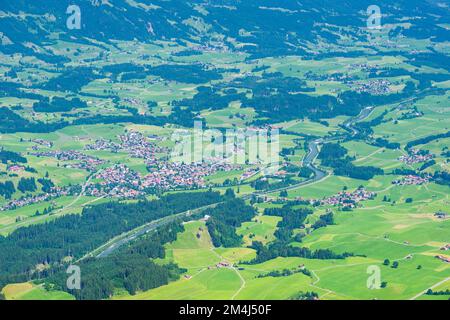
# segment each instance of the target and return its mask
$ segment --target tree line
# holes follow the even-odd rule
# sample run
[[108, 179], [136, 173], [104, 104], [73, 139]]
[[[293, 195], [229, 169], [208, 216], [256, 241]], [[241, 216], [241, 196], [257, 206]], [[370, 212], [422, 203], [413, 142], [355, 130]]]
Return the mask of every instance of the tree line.
[[229, 200], [213, 208], [208, 209], [204, 211], [204, 214], [210, 216], [206, 224], [213, 243], [215, 247], [239, 247], [242, 243], [242, 236], [237, 235], [235, 229], [241, 225], [245, 221], [250, 221], [256, 214], [256, 210], [252, 206], [246, 205], [244, 200], [238, 198], [234, 198], [234, 193]]
[[208, 192], [181, 193], [169, 194], [157, 200], [147, 201], [147, 200], [131, 203], [110, 202], [84, 208], [81, 215], [66, 215], [48, 222], [19, 228], [6, 237], [0, 236], [0, 287], [7, 283], [27, 280], [39, 276], [36, 266], [58, 266], [66, 257], [78, 258], [91, 251], [115, 236], [149, 222], [158, 219], [171, 215], [215, 203], [222, 202], [224, 198], [217, 192]]
[[164, 264], [158, 264], [151, 260], [165, 257], [164, 244], [175, 241], [178, 233], [183, 232], [184, 228], [180, 221], [175, 221], [152, 232], [150, 234], [136, 240], [127, 246], [118, 250], [110, 256], [99, 258], [90, 258], [77, 264], [81, 271], [81, 285], [79, 290], [67, 288], [66, 281], [68, 276], [65, 271], [65, 267], [51, 275], [45, 281], [45, 287], [50, 290], [58, 290], [65, 291], [75, 296], [79, 300], [97, 300], [110, 298], [116, 290], [124, 290], [132, 295], [140, 291], [144, 291], [164, 285], [179, 278], [180, 274], [187, 271], [172, 263]]
[[318, 158], [322, 161], [322, 165], [333, 168], [334, 174], [342, 176], [345, 176], [356, 179], [368, 180], [372, 179], [376, 175], [383, 175], [385, 171], [380, 168], [375, 167], [371, 166], [356, 166], [352, 163], [353, 159], [347, 155], [348, 151], [343, 147], [336, 143], [328, 143], [324, 144], [318, 156]]

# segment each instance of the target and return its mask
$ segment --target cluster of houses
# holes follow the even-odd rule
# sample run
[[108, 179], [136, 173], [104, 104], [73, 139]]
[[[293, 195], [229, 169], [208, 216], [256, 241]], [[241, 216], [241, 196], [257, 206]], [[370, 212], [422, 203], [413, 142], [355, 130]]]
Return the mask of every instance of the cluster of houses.
[[376, 196], [375, 192], [368, 191], [364, 188], [360, 188], [352, 192], [341, 192], [336, 195], [323, 199], [319, 201], [321, 205], [326, 205], [341, 206], [345, 208], [355, 208], [359, 202], [368, 200], [372, 199]]
[[153, 143], [148, 140], [160, 141], [163, 139], [155, 135], [150, 135], [146, 137], [140, 132], [131, 131], [127, 133], [118, 137], [120, 142], [121, 143], [117, 143], [110, 140], [102, 139], [98, 139], [93, 143], [85, 146], [85, 150], [104, 151], [109, 151], [115, 153], [122, 151], [127, 152], [133, 157], [147, 159], [153, 158], [156, 153], [168, 153], [168, 149], [160, 147]]
[[20, 165], [14, 164], [15, 165], [11, 165], [7, 167], [7, 171], [14, 172], [14, 173], [19, 172], [21, 172], [25, 170], [25, 167]]
[[446, 213], [442, 211], [439, 211], [435, 213], [434, 216], [438, 219], [445, 219], [449, 217], [449, 214]]
[[143, 176], [129, 168], [124, 164], [116, 165], [101, 171], [95, 175], [93, 181], [88, 184], [85, 188], [85, 194], [98, 197], [107, 196], [111, 197], [132, 198], [147, 194], [148, 190], [171, 190], [181, 188], [186, 188], [190, 189], [199, 188], [203, 188], [207, 186], [204, 178], [219, 171], [230, 171], [236, 168], [235, 166], [225, 163], [213, 166], [206, 163], [180, 164], [166, 161], [158, 161], [155, 166], [147, 168], [150, 172], [147, 175]]
[[75, 163], [66, 164], [62, 165], [67, 168], [74, 168], [86, 170], [92, 172], [96, 170], [97, 166], [104, 164], [105, 162], [104, 160], [84, 154], [78, 151], [72, 150], [65, 151], [44, 151], [32, 153], [30, 154], [39, 157], [52, 157], [57, 159], [61, 161], [80, 161]]
[[53, 142], [42, 139], [34, 139], [30, 141], [32, 141], [32, 142], [37, 144], [48, 148], [52, 148], [53, 146]]
[[[103, 170], [94, 177], [103, 181], [100, 183], [93, 183], [86, 188], [88, 194], [95, 196], [117, 196], [131, 198], [144, 194], [146, 190], [153, 189], [166, 190], [180, 188], [201, 188], [206, 186], [204, 178], [219, 171], [230, 171], [236, 169], [236, 166], [230, 164], [213, 162], [214, 164], [204, 162], [198, 163], [174, 163], [162, 158], [158, 158], [156, 154], [169, 154], [169, 149], [157, 146], [156, 144], [149, 141], [149, 139], [140, 132], [131, 131], [119, 137], [120, 144], [106, 140], [96, 140], [94, 144], [85, 147], [89, 150], [107, 150], [116, 152], [122, 150], [128, 153], [131, 157], [144, 159], [149, 173], [143, 177], [124, 165], [116, 165], [110, 168]], [[150, 136], [151, 140], [160, 140], [159, 136]]]
[[351, 70], [360, 69], [361, 71], [370, 72], [378, 70], [381, 67], [377, 64], [373, 64], [373, 65], [365, 63], [357, 63], [353, 64], [350, 64], [350, 65], [349, 69]]
[[142, 100], [134, 98], [124, 98], [124, 102], [128, 103], [134, 106], [144, 105], [144, 102]]
[[85, 150], [96, 151], [109, 151], [113, 153], [117, 153], [121, 148], [120, 144], [104, 139], [98, 139], [93, 143], [85, 146]]
[[4, 211], [11, 210], [26, 206], [33, 204], [51, 200], [59, 197], [71, 195], [73, 194], [73, 187], [53, 187], [51, 192], [37, 195], [33, 196], [28, 196], [22, 197], [18, 199], [14, 199], [10, 201], [4, 205], [0, 207], [0, 211]]
[[383, 79], [376, 79], [374, 80], [370, 80], [366, 82], [362, 82], [358, 81], [352, 83], [351, 85], [357, 93], [363, 93], [361, 92], [369, 93], [374, 95], [378, 95], [387, 94], [391, 92], [390, 85], [391, 87], [391, 83], [389, 80]]
[[446, 256], [442, 255], [437, 255], [434, 257], [446, 263], [450, 263], [450, 258]]
[[[123, 164], [115, 165], [97, 172], [85, 187], [84, 192], [87, 196], [106, 197], [135, 198], [147, 194], [152, 190], [171, 190], [181, 188], [201, 188], [206, 187], [205, 177], [212, 175], [220, 171], [228, 171], [235, 170], [238, 166], [227, 163], [207, 162], [185, 164], [171, 162], [166, 159], [157, 157], [158, 153], [169, 153], [168, 149], [156, 145], [141, 133], [131, 131], [119, 137], [119, 143], [114, 142], [103, 139], [98, 139], [92, 144], [86, 146], [85, 150], [107, 150], [112, 152], [125, 151], [132, 157], [145, 159], [149, 174], [141, 175]], [[96, 172], [99, 166], [107, 161], [73, 150], [60, 151], [56, 150], [38, 151], [30, 154], [39, 157], [52, 157], [62, 161], [71, 161], [62, 165], [67, 168], [78, 168], [87, 170], [91, 172]], [[7, 210], [28, 205], [71, 194], [71, 188], [60, 188], [56, 187], [49, 193], [13, 200], [0, 209]], [[22, 165], [9, 166], [8, 170], [15, 172], [25, 170]], [[156, 136], [152, 136], [150, 140], [161, 140]]]
[[135, 198], [143, 194], [142, 187], [140, 183], [140, 175], [123, 164], [119, 164], [102, 170], [93, 176], [94, 177], [94, 181], [88, 184], [85, 188], [85, 194], [90, 196], [103, 197], [105, 196], [127, 198]]
[[222, 261], [216, 264], [216, 268], [230, 268], [232, 265], [228, 262], [226, 261]]
[[241, 175], [240, 180], [242, 181], [250, 178], [255, 175], [259, 172], [259, 168], [249, 168]]
[[192, 47], [192, 50], [200, 52], [209, 52], [224, 53], [228, 53], [233, 51], [223, 42], [219, 42], [212, 45], [208, 44], [204, 45], [200, 45]]
[[169, 154], [169, 148], [160, 147], [154, 143], [148, 141], [148, 139], [140, 132], [131, 131], [118, 137], [121, 142], [121, 149], [126, 150], [132, 157], [145, 159], [149, 161], [153, 160], [155, 158], [155, 154], [162, 153]]
[[414, 109], [402, 115], [398, 120], [405, 120], [412, 119], [424, 116], [424, 113], [415, 109]]
[[392, 181], [392, 184], [397, 185], [403, 186], [404, 185], [422, 185], [428, 183], [430, 179], [430, 176], [426, 175], [422, 177], [421, 176], [413, 175], [408, 175], [404, 177], [403, 176], [402, 179], [400, 179]]
[[148, 168], [151, 172], [143, 178], [142, 185], [148, 187], [157, 187], [163, 189], [167, 189], [183, 187], [191, 188], [204, 187], [206, 186], [204, 178], [220, 171], [230, 171], [236, 169], [236, 166], [228, 163], [222, 163], [214, 165], [209, 163], [201, 162], [203, 163], [191, 163], [187, 164], [164, 161], [160, 161], [154, 168]]
[[419, 163], [425, 162], [431, 160], [433, 157], [433, 155], [429, 153], [425, 153], [420, 151], [421, 150], [414, 149], [410, 149], [408, 155], [403, 155], [399, 157], [399, 160], [409, 165]]

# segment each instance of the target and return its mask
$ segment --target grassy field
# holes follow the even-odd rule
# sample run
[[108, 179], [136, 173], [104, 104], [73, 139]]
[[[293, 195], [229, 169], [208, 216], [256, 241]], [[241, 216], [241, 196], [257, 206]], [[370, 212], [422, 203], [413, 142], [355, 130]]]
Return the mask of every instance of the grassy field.
[[[262, 215], [265, 207], [281, 207], [283, 203], [257, 203], [258, 213], [251, 221], [244, 222], [235, 232], [243, 238], [242, 246], [235, 248], [214, 248], [204, 220], [184, 223], [185, 231], [179, 234], [177, 240], [165, 246], [166, 258], [157, 260], [160, 264], [172, 262], [187, 270], [180, 279], [167, 285], [131, 296], [119, 291], [113, 299], [287, 299], [301, 291], [315, 291], [323, 299], [444, 299], [449, 297], [423, 295], [424, 291], [433, 286], [435, 291], [450, 289], [450, 281], [439, 283], [450, 276], [450, 265], [436, 258], [437, 254], [447, 254], [439, 248], [449, 243], [450, 219], [437, 219], [434, 214], [439, 211], [450, 212], [449, 187], [430, 183], [419, 186], [395, 186], [391, 182], [402, 177], [391, 173], [398, 168], [418, 169], [422, 164], [406, 165], [399, 160], [408, 142], [431, 135], [447, 132], [450, 127], [448, 102], [450, 94], [448, 90], [443, 95], [429, 95], [407, 103], [400, 108], [397, 104], [377, 106], [364, 123], [385, 115], [380, 124], [372, 127], [374, 137], [400, 143], [401, 149], [395, 150], [374, 146], [368, 138], [349, 139], [342, 143], [356, 166], [375, 166], [386, 172], [368, 181], [333, 175], [328, 167], [329, 175], [320, 181], [289, 190], [287, 199], [320, 199], [334, 195], [344, 190], [352, 191], [361, 186], [376, 193], [375, 199], [362, 202], [352, 211], [343, 211], [339, 206], [318, 206], [307, 220], [302, 242], [291, 242], [293, 246], [353, 253], [354, 257], [332, 260], [307, 259], [295, 257], [278, 257], [260, 264], [245, 263], [256, 257], [256, 251], [248, 247], [255, 241], [268, 244], [276, 239], [275, 234], [280, 217]], [[242, 80], [250, 73], [259, 77], [266, 73], [280, 72], [286, 77], [297, 77], [315, 90], [304, 93], [311, 96], [330, 95], [336, 97], [351, 89], [351, 83], [337, 79], [339, 74], [357, 78], [363, 82], [380, 78], [369, 78], [367, 70], [400, 69], [417, 73], [449, 73], [425, 65], [421, 66], [411, 65], [398, 51], [391, 55], [302, 59], [297, 56], [251, 58], [249, 54], [217, 51], [188, 56], [173, 55], [186, 49], [193, 44], [184, 45], [170, 41], [159, 41], [152, 44], [124, 41], [97, 45], [56, 40], [45, 49], [70, 59], [66, 67], [88, 66], [92, 58], [99, 67], [123, 63], [151, 66], [176, 63], [199, 64], [219, 69], [223, 79], [200, 84], [173, 81], [148, 74], [145, 78], [125, 81], [120, 72], [114, 82], [105, 76], [95, 79], [74, 93], [44, 90], [41, 84], [60, 75], [60, 71], [37, 59], [1, 54], [0, 76], [14, 67], [20, 67], [17, 80], [22, 83], [33, 80], [33, 92], [49, 97], [81, 98], [89, 107], [66, 112], [72, 117], [83, 115], [130, 115], [122, 106], [135, 108], [142, 115], [169, 116], [172, 112], [175, 100], [189, 99], [197, 95], [199, 86], [226, 85], [227, 81]], [[38, 172], [8, 173], [8, 164], [0, 162], [0, 182], [12, 181], [16, 187], [21, 177], [41, 178], [47, 175], [57, 186], [82, 185], [89, 179], [90, 171], [63, 166], [76, 161], [63, 162], [51, 157], [39, 157], [29, 154], [35, 151], [72, 150], [105, 160], [99, 169], [122, 163], [143, 176], [149, 173], [144, 159], [130, 157], [127, 152], [89, 151], [84, 148], [100, 138], [118, 142], [118, 136], [128, 131], [138, 131], [146, 135], [157, 135], [163, 139], [156, 144], [162, 147], [173, 147], [172, 134], [178, 125], [155, 126], [122, 123], [71, 126], [49, 133], [19, 133], [0, 134], [0, 147], [26, 155], [28, 164]], [[75, 195], [0, 212], [0, 235], [7, 235], [20, 227], [47, 222], [66, 214], [80, 214], [84, 206], [99, 203], [110, 199]], [[304, 146], [309, 137], [325, 137], [346, 132], [341, 126], [351, 116], [342, 115], [319, 122], [304, 118], [273, 124], [289, 133], [280, 135], [280, 149], [293, 148], [293, 154], [284, 157], [284, 161], [299, 166], [306, 153]], [[261, 120], [257, 106], [243, 108], [240, 101], [231, 101], [225, 109], [214, 110], [214, 101], [197, 115], [204, 119], [208, 128], [220, 129], [247, 128], [256, 120]], [[33, 282], [7, 285], [2, 292], [10, 300], [72, 299], [67, 293], [46, 290]], [[12, 97], [0, 97], [0, 107], [22, 106], [16, 112], [26, 119], [53, 122], [65, 119], [61, 113], [34, 112], [32, 107], [35, 100]], [[450, 138], [434, 140], [415, 147], [433, 154], [437, 163], [423, 172], [450, 171], [449, 158], [443, 155], [450, 143]], [[238, 180], [250, 164], [228, 172], [218, 171], [204, 180], [223, 194], [228, 186], [219, 186], [227, 180]], [[379, 267], [385, 288], [373, 291], [367, 287], [369, 266]], [[309, 227], [328, 209], [334, 213], [334, 224], [313, 231]], [[400, 91], [407, 81], [419, 82], [409, 76], [388, 77], [392, 93]], [[259, 174], [240, 185], [231, 187], [239, 197], [256, 192], [249, 182], [259, 178]], [[424, 50], [432, 44], [426, 39], [409, 42], [406, 38], [407, 50]], [[297, 271], [293, 275], [281, 277], [263, 276], [269, 272], [285, 270]], [[32, 139], [43, 139], [53, 143], [53, 148], [38, 146]], [[414, 107], [423, 114], [410, 119], [403, 118]], [[449, 89], [450, 81], [433, 83], [436, 88]], [[42, 212], [51, 205], [55, 208], [51, 214], [36, 216], [36, 211]], [[237, 91], [251, 98], [254, 91], [238, 87]], [[109, 56], [105, 59], [95, 60], [106, 48]], [[310, 276], [298, 272], [301, 265], [311, 272]], [[13, 200], [28, 195], [17, 190]], [[280, 198], [278, 191], [268, 194], [269, 198]], [[263, 71], [253, 72], [254, 67], [268, 66]], [[0, 205], [6, 204], [8, 200], [0, 196]], [[149, 101], [157, 102], [155, 107], [147, 106]], [[396, 269], [391, 265], [394, 261], [400, 263]], [[300, 94], [294, 87], [291, 94]], [[36, 196], [41, 190], [28, 194]], [[382, 263], [389, 258], [388, 266]], [[226, 40], [237, 43], [235, 38]], [[229, 266], [217, 266], [222, 262]]]
[[65, 292], [59, 291], [49, 291], [45, 290], [42, 286], [33, 284], [28, 282], [26, 283], [14, 284], [8, 285], [3, 288], [2, 292], [7, 300], [74, 300], [73, 296]]

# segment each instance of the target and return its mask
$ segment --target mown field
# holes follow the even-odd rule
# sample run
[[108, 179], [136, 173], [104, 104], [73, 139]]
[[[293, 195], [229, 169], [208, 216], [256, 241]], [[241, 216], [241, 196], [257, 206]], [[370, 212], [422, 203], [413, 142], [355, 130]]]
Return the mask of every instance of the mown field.
[[[172, 262], [187, 270], [180, 279], [158, 288], [132, 295], [118, 291], [112, 299], [287, 299], [301, 292], [314, 291], [323, 299], [448, 299], [448, 296], [431, 296], [422, 294], [428, 289], [445, 290], [450, 286], [450, 264], [436, 259], [436, 255], [450, 255], [439, 248], [450, 242], [450, 219], [438, 219], [434, 213], [450, 209], [449, 187], [431, 182], [420, 186], [394, 186], [392, 182], [403, 177], [391, 172], [402, 168], [418, 170], [422, 164], [406, 165], [398, 159], [406, 153], [405, 146], [410, 141], [449, 131], [450, 93], [438, 95], [430, 94], [402, 105], [392, 104], [378, 106], [364, 122], [373, 121], [382, 116], [380, 123], [371, 127], [372, 136], [338, 142], [348, 151], [354, 166], [372, 166], [385, 171], [369, 180], [361, 180], [332, 174], [332, 168], [325, 168], [328, 174], [322, 180], [289, 190], [286, 197], [281, 197], [279, 190], [267, 194], [269, 200], [281, 200], [277, 203], [256, 203], [257, 215], [235, 229], [243, 241], [241, 246], [233, 248], [214, 247], [204, 220], [184, 223], [185, 231], [177, 235], [177, 240], [165, 246], [166, 257], [156, 261], [161, 264]], [[304, 80], [307, 87], [315, 90], [304, 93], [311, 97], [326, 95], [336, 97], [351, 90], [351, 84], [327, 77], [339, 74], [354, 77], [365, 83], [379, 77], [369, 78], [366, 68], [397, 69], [420, 74], [444, 72], [425, 65], [415, 66], [399, 54], [364, 57], [340, 57], [305, 60], [295, 56], [252, 58], [248, 55], [217, 51], [181, 56], [174, 54], [189, 48], [170, 41], [147, 44], [130, 41], [121, 41], [104, 45], [108, 52], [108, 59], [95, 61], [101, 67], [131, 62], [140, 66], [156, 66], [166, 64], [200, 64], [219, 69], [222, 79], [200, 84], [173, 80], [151, 75], [138, 79], [124, 80], [119, 72], [115, 81], [105, 76], [97, 78], [85, 85], [76, 93], [53, 91], [36, 86], [35, 92], [45, 97], [76, 97], [87, 103], [87, 109], [69, 111], [64, 117], [61, 113], [33, 112], [32, 105], [37, 100], [12, 97], [0, 97], [0, 105], [11, 108], [20, 105], [17, 113], [26, 119], [51, 123], [69, 117], [130, 115], [124, 108], [134, 108], [139, 115], [171, 116], [175, 101], [194, 98], [200, 91], [200, 87], [217, 85], [252, 75], [260, 80], [271, 73]], [[16, 186], [21, 177], [50, 178], [57, 186], [84, 185], [92, 174], [87, 171], [63, 166], [57, 159], [30, 155], [36, 145], [30, 140], [41, 139], [54, 143], [52, 148], [39, 146], [39, 151], [60, 150], [79, 151], [106, 161], [99, 169], [122, 163], [142, 175], [149, 173], [144, 159], [132, 158], [127, 152], [87, 151], [84, 147], [100, 138], [118, 142], [118, 136], [128, 131], [138, 131], [146, 135], [157, 135], [163, 139], [157, 142], [158, 146], [173, 148], [172, 133], [182, 125], [168, 123], [163, 126], [117, 123], [68, 126], [50, 133], [5, 133], [0, 135], [0, 147], [22, 154], [37, 172], [22, 172], [16, 175], [7, 172], [7, 164], [0, 162], [0, 182], [12, 181]], [[259, 264], [247, 264], [257, 253], [249, 247], [255, 240], [267, 245], [276, 240], [275, 233], [282, 218], [263, 214], [265, 208], [280, 207], [287, 201], [298, 199], [318, 200], [335, 195], [343, 190], [354, 191], [361, 186], [377, 194], [374, 199], [359, 203], [355, 209], [347, 212], [336, 206], [317, 206], [307, 220], [307, 230], [296, 228], [293, 233], [306, 233], [301, 242], [291, 242], [292, 246], [354, 253], [352, 258], [326, 260], [281, 256]], [[112, 200], [79, 195], [59, 198], [0, 213], [0, 235], [6, 236], [18, 228], [51, 221], [65, 214], [80, 214], [84, 207]], [[318, 122], [304, 117], [272, 124], [285, 132], [280, 138], [280, 150], [293, 152], [282, 157], [284, 165], [300, 166], [307, 152], [305, 145], [309, 138], [322, 138], [347, 132], [341, 125], [351, 117], [343, 114]], [[267, 120], [257, 104], [243, 107], [241, 101], [231, 101], [222, 109], [215, 109], [214, 99], [208, 107], [194, 112], [195, 117], [204, 119], [206, 129], [232, 129], [250, 127], [255, 120]], [[2, 292], [8, 300], [31, 300], [72, 299], [72, 295], [56, 291], [48, 291], [38, 283], [8, 284]], [[59, 40], [47, 49], [69, 58], [68, 68], [84, 66], [104, 50], [94, 45], [72, 43]], [[432, 140], [414, 147], [432, 153], [436, 163], [423, 172], [432, 174], [437, 170], [450, 172], [449, 158], [443, 153], [448, 150], [450, 138]], [[18, 81], [24, 82], [28, 76], [39, 85], [58, 76], [59, 72], [42, 63], [39, 68], [29, 65], [18, 74]], [[222, 194], [229, 186], [220, 186], [227, 181], [238, 181], [250, 164], [226, 173], [218, 172], [204, 179]], [[379, 267], [385, 288], [375, 290], [367, 288], [368, 270], [371, 266]], [[231, 186], [238, 197], [257, 192], [252, 182], [262, 177], [258, 174], [242, 184]], [[408, 81], [418, 84], [417, 80], [407, 76], [387, 76], [391, 83], [389, 88], [393, 93], [400, 92]], [[315, 230], [309, 229], [328, 209], [334, 213], [334, 224]], [[261, 276], [267, 273], [287, 269], [297, 271], [303, 265], [312, 275], [297, 273], [287, 276]], [[23, 64], [18, 57], [2, 56], [9, 67], [0, 66], [1, 74]], [[399, 150], [376, 146], [373, 142], [378, 137], [400, 145]], [[424, 50], [429, 43], [425, 40], [409, 43], [411, 49]], [[449, 89], [449, 81], [433, 82], [433, 87]], [[17, 191], [12, 199], [39, 194], [39, 190], [26, 194]], [[56, 208], [48, 215], [35, 215], [51, 205]], [[253, 97], [253, 90], [238, 88], [249, 99]], [[422, 115], [404, 118], [414, 107]], [[306, 180], [295, 171], [292, 180], [296, 183]], [[299, 88], [292, 88], [292, 95], [298, 94]], [[0, 197], [0, 205], [7, 203], [7, 199]], [[312, 73], [323, 79], [308, 78]], [[279, 180], [270, 176], [270, 183]], [[229, 266], [217, 266], [222, 262]]]

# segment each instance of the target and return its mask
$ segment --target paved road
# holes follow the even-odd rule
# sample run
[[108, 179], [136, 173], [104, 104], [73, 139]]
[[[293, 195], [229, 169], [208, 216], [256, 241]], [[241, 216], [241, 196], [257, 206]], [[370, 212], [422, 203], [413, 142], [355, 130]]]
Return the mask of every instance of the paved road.
[[[98, 258], [106, 257], [124, 245], [145, 234], [157, 228], [172, 222], [178, 218], [192, 214], [217, 205], [219, 204], [217, 203], [192, 210], [168, 216], [141, 226], [123, 234], [111, 240], [107, 243], [101, 246], [85, 256], [81, 259], [94, 256]], [[320, 169], [313, 164], [319, 153], [319, 146], [325, 143], [341, 138], [342, 136], [325, 139], [322, 138], [309, 142], [309, 151], [303, 159], [303, 165], [311, 169], [314, 173], [313, 177], [297, 184], [275, 190], [271, 190], [244, 195], [241, 197], [244, 199], [249, 199], [254, 195], [263, 195], [276, 192], [283, 190], [290, 190], [317, 182], [321, 180], [329, 174], [325, 171]], [[362, 110], [360, 114], [344, 123], [344, 126], [351, 130], [353, 135], [358, 134], [358, 130], [354, 127], [354, 124], [363, 120], [371, 114], [373, 108], [367, 108]]]
[[215, 203], [210, 205], [205, 206], [195, 209], [175, 214], [153, 221], [122, 234], [112, 239], [105, 244], [99, 247], [86, 255], [79, 260], [82, 260], [88, 257], [98, 257], [96, 258], [106, 257], [124, 245], [143, 235], [148, 233], [158, 228], [174, 221], [179, 218], [192, 215], [192, 214], [200, 212], [208, 208], [216, 207], [219, 203]]
[[447, 278], [442, 280], [430, 287], [411, 298], [409, 299], [411, 300], [415, 300], [425, 294], [428, 290], [429, 289], [433, 289], [450, 280], [450, 277]]
[[[315, 166], [314, 162], [319, 154], [321, 148], [319, 148], [322, 144], [337, 140], [344, 137], [349, 134], [345, 134], [328, 138], [321, 138], [311, 141], [308, 146], [309, 152], [305, 156], [303, 160], [303, 166], [305, 166], [312, 170], [314, 174], [312, 178], [290, 186], [278, 189], [261, 192], [253, 193], [256, 195], [264, 195], [277, 192], [284, 190], [292, 190], [302, 186], [308, 185], [319, 181], [323, 179], [329, 175], [327, 172]], [[343, 125], [352, 132], [352, 136], [358, 135], [359, 131], [354, 125], [359, 122], [360, 122], [367, 118], [371, 114], [374, 109], [373, 107], [367, 107], [360, 112], [360, 114], [346, 121]]]

